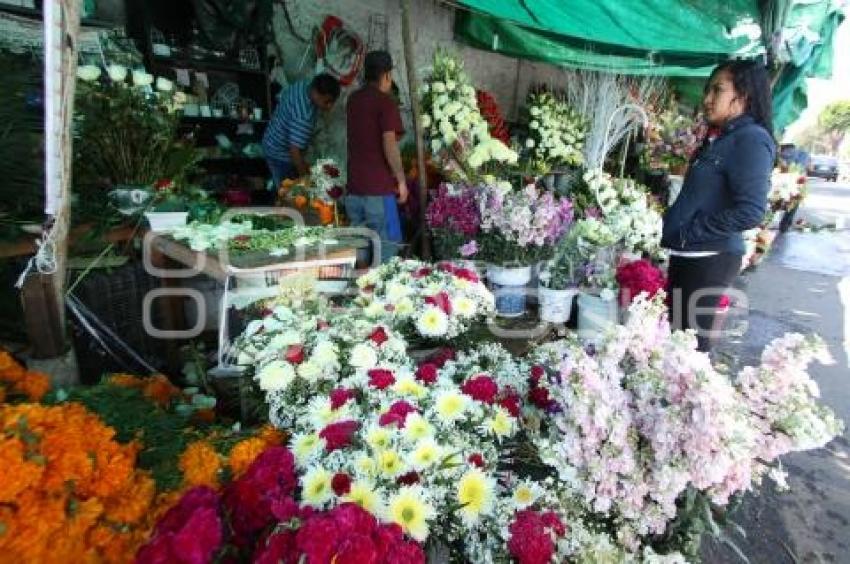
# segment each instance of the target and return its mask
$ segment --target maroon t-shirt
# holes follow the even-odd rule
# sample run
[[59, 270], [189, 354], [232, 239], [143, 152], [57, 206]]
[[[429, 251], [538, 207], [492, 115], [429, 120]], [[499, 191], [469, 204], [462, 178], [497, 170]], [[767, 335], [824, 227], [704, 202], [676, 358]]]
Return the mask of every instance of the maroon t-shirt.
[[383, 132], [396, 132], [400, 137], [404, 132], [400, 114], [394, 99], [371, 85], [367, 85], [350, 96], [347, 105], [347, 122], [348, 164], [347, 185], [349, 194], [373, 196], [394, 194], [396, 185], [395, 178], [384, 154], [383, 145]]

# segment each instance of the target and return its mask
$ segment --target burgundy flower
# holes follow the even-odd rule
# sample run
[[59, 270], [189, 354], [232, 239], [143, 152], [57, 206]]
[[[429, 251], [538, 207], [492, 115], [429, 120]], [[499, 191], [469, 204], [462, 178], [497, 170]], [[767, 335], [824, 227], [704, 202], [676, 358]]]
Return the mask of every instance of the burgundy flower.
[[350, 389], [338, 388], [331, 391], [329, 395], [331, 402], [331, 408], [335, 410], [344, 405], [347, 401], [356, 397], [355, 391]]
[[303, 362], [305, 357], [304, 346], [300, 344], [294, 344], [288, 346], [285, 355], [285, 360], [293, 364], [299, 364]]
[[427, 358], [425, 362], [429, 362], [435, 365], [438, 369], [442, 369], [446, 362], [450, 360], [455, 360], [456, 356], [455, 351], [451, 348], [447, 347], [443, 347]]
[[483, 457], [480, 453], [474, 453], [468, 457], [468, 462], [475, 466], [479, 468], [483, 468], [485, 464]]
[[515, 392], [507, 395], [498, 401], [498, 404], [509, 412], [514, 417], [519, 417], [521, 410], [521, 398]]
[[325, 450], [329, 452], [347, 447], [351, 444], [352, 437], [359, 427], [359, 423], [355, 421], [349, 420], [328, 424], [318, 435], [326, 441]]
[[373, 341], [376, 345], [380, 346], [389, 339], [388, 338], [385, 328], [380, 326], [374, 329], [369, 335], [369, 339]]
[[327, 190], [327, 194], [334, 200], [339, 200], [343, 196], [344, 192], [343, 188], [340, 186], [334, 186]]
[[392, 404], [388, 411], [381, 415], [379, 419], [379, 425], [384, 426], [395, 424], [400, 428], [404, 428], [406, 421], [406, 419], [409, 414], [417, 412], [416, 408], [404, 400], [400, 400]]
[[381, 414], [378, 422], [381, 427], [395, 425], [399, 428], [403, 428], [405, 422], [404, 418], [398, 414], [389, 412], [384, 412], [386, 413]]
[[403, 485], [413, 485], [419, 482], [420, 478], [418, 472], [412, 471], [397, 478], [397, 483]]
[[418, 279], [429, 275], [432, 273], [432, 269], [428, 267], [421, 267], [413, 273], [413, 277]]
[[537, 385], [542, 377], [545, 375], [545, 370], [542, 366], [538, 365], [531, 366], [531, 380], [532, 384]]
[[352, 481], [350, 475], [343, 473], [336, 473], [331, 480], [331, 486], [334, 492], [338, 496], [342, 496], [350, 492]]
[[415, 378], [420, 381], [427, 384], [433, 384], [438, 379], [438, 370], [435, 364], [427, 362], [419, 366], [415, 374]]
[[489, 404], [493, 403], [495, 398], [498, 393], [498, 386], [489, 376], [481, 374], [466, 381], [461, 387], [462, 392], [476, 400]]
[[448, 293], [444, 291], [442, 291], [433, 296], [425, 297], [424, 302], [439, 308], [447, 315], [451, 315], [452, 311], [452, 307], [450, 297]]
[[295, 542], [295, 532], [285, 529], [279, 532], [275, 532], [267, 537], [259, 543], [254, 554], [253, 564], [297, 564], [300, 557], [296, 549]]
[[455, 276], [464, 280], [474, 283], [479, 283], [480, 279], [476, 273], [470, 269], [462, 268], [457, 268], [454, 273]]
[[548, 388], [537, 387], [529, 390], [529, 401], [540, 409], [547, 409], [553, 401], [550, 398]]
[[370, 369], [367, 373], [369, 377], [369, 385], [380, 390], [384, 389], [395, 383], [395, 378], [392, 371], [385, 369], [375, 368], [377, 369]]
[[336, 178], [339, 177], [340, 173], [339, 169], [334, 166], [326, 163], [323, 167], [323, 173], [332, 178]]
[[553, 531], [557, 536], [562, 537], [566, 534], [566, 528], [558, 516], [554, 511], [548, 511], [542, 515], [542, 520], [545, 526]]
[[274, 517], [281, 523], [286, 523], [292, 520], [292, 519], [301, 517], [302, 512], [295, 500], [290, 497], [285, 497], [280, 499], [274, 500], [271, 504], [271, 511]]

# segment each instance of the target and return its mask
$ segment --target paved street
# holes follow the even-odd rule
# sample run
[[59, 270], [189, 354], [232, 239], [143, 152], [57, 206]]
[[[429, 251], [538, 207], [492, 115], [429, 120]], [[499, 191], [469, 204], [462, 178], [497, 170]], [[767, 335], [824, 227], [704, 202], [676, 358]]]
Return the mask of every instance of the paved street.
[[[737, 363], [756, 364], [762, 347], [775, 337], [789, 331], [821, 334], [836, 361], [830, 366], [815, 365], [812, 371], [820, 387], [823, 401], [834, 409], [846, 422], [850, 422], [850, 291], [850, 185], [828, 183], [812, 179], [811, 192], [798, 216], [813, 225], [833, 224], [838, 228], [807, 233], [792, 231], [778, 238], [767, 260], [738, 281], [751, 300], [748, 321], [739, 338], [731, 337], [720, 349]], [[818, 562], [850, 562], [850, 435], [846, 432], [823, 450], [786, 457], [784, 463], [790, 475], [791, 493], [778, 493], [769, 488], [760, 497], [749, 497], [733, 517], [747, 532], [747, 538], [736, 537], [736, 543], [753, 563]], [[705, 562], [741, 562], [730, 549], [712, 543], [704, 550]]]

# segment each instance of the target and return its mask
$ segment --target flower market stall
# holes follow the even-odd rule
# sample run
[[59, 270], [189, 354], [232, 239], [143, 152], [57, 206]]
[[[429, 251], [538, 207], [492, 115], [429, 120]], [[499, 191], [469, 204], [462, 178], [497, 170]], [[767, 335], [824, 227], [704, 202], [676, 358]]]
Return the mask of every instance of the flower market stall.
[[[227, 98], [228, 85], [217, 98], [181, 73], [173, 79], [105, 58], [79, 66], [75, 157], [82, 198], [99, 199], [130, 233], [122, 251], [160, 274], [155, 290], [146, 294], [145, 323], [177, 337], [162, 340], [159, 364], [144, 357], [144, 370], [98, 370], [86, 386], [65, 386], [0, 347], [0, 463], [8, 479], [0, 482], [0, 561], [256, 563], [407, 563], [698, 562], [706, 536], [734, 544], [733, 508], [744, 496], [787, 485], [782, 456], [823, 447], [844, 431], [844, 422], [820, 401], [811, 366], [832, 361], [821, 338], [794, 333], [775, 337], [752, 366], [730, 367], [697, 350], [696, 334], [672, 329], [667, 306], [666, 251], [660, 247], [662, 214], [676, 196], [646, 180], [683, 170], [704, 134], [700, 120], [676, 101], [670, 84], [656, 77], [582, 69], [564, 72], [565, 83], [516, 85], [516, 109], [500, 107], [498, 97], [485, 90], [460, 51], [439, 47], [420, 71], [422, 86], [412, 91], [426, 160], [417, 157], [423, 226], [434, 256], [400, 257], [363, 269], [368, 237], [347, 227], [342, 203], [346, 188], [345, 161], [323, 154], [311, 161], [309, 176], [286, 180], [262, 195], [280, 207], [250, 207], [252, 192], [241, 180], [215, 185], [197, 134], [185, 135], [187, 111], [235, 110], [243, 127], [264, 104]], [[192, 62], [240, 77], [231, 83], [270, 97], [267, 74], [252, 67], [259, 53], [240, 50], [236, 68], [211, 47], [180, 53], [177, 40], [148, 28], [145, 41], [160, 65]], [[788, 211], [806, 195], [795, 172], [775, 172], [765, 224], [751, 240], [745, 267], [766, 252], [773, 212]], [[119, 329], [106, 332], [83, 314], [79, 319], [112, 353], [135, 352]], [[480, 36], [481, 14], [462, 13], [457, 24], [468, 40]], [[183, 299], [203, 293], [213, 296], [190, 314]], [[67, 290], [76, 309], [74, 291], [96, 265], [88, 264]], [[720, 51], [746, 48], [741, 37], [712, 45]], [[342, 34], [343, 23], [324, 20], [323, 35]], [[341, 67], [329, 52], [341, 47], [323, 36], [324, 58]], [[276, 7], [284, 23], [297, 32], [286, 6]], [[192, 36], [215, 32], [203, 18]], [[111, 241], [93, 263], [117, 250]], [[685, 63], [664, 57], [665, 69]], [[258, 31], [244, 21], [245, 38]], [[408, 28], [411, 5], [403, 3]]]

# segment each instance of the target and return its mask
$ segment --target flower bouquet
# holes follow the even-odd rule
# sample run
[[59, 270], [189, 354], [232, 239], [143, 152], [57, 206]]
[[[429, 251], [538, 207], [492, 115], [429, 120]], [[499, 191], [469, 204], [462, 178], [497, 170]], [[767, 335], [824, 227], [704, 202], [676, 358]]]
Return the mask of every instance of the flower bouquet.
[[478, 189], [467, 185], [442, 183], [428, 205], [426, 212], [427, 224], [434, 237], [438, 258], [453, 259], [460, 257], [467, 259], [472, 258], [478, 251], [475, 239], [479, 232], [481, 220], [478, 199]]
[[548, 92], [530, 93], [527, 103], [529, 118], [526, 146], [531, 161], [535, 169], [544, 173], [560, 165], [577, 167], [583, 164], [583, 141], [585, 133], [585, 126], [582, 118], [563, 101]]
[[650, 169], [667, 169], [676, 174], [683, 174], [683, 170], [692, 156], [697, 150], [705, 135], [705, 126], [703, 120], [691, 118], [684, 116], [673, 106], [659, 113], [654, 115], [647, 133], [647, 142], [645, 159]]
[[483, 166], [490, 163], [516, 164], [518, 155], [501, 141], [492, 137], [489, 131], [490, 127], [479, 110], [475, 91], [463, 69], [462, 61], [442, 50], [435, 52], [431, 74], [422, 88], [422, 125], [428, 135], [431, 153], [443, 161], [444, 169], [462, 179], [475, 180]]
[[492, 137], [502, 142], [507, 146], [510, 146], [510, 134], [501, 111], [493, 95], [486, 91], [480, 90], [476, 90], [476, 97], [479, 110], [489, 125], [489, 132]]
[[365, 317], [390, 324], [409, 340], [442, 341], [454, 339], [468, 331], [473, 324], [482, 322], [493, 313], [494, 297], [480, 279], [474, 269], [445, 262], [433, 265], [411, 260], [394, 259], [388, 263], [370, 271], [356, 281], [361, 293], [358, 298]]

